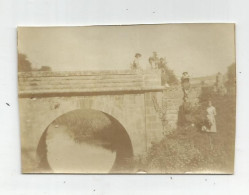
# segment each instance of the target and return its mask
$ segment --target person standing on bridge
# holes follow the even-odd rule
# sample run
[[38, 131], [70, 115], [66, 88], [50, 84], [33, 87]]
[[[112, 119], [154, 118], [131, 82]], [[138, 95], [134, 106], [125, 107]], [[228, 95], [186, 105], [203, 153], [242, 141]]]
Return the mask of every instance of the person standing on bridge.
[[149, 62], [150, 67], [148, 68], [152, 69], [156, 69], [156, 65], [154, 59], [155, 58], [150, 57], [148, 61], [149, 61]]
[[137, 70], [141, 69], [139, 61], [142, 55], [140, 53], [136, 53], [135, 56], [135, 57], [132, 64], [131, 65], [131, 69], [133, 70]]
[[190, 88], [190, 77], [188, 73], [189, 72], [183, 72], [181, 79], [182, 91], [183, 89], [184, 97], [184, 103], [188, 98], [188, 96]]
[[159, 59], [157, 53], [158, 52], [153, 52], [153, 54], [150, 58], [149, 56], [149, 62], [151, 66], [151, 69], [158, 69], [159, 67]]

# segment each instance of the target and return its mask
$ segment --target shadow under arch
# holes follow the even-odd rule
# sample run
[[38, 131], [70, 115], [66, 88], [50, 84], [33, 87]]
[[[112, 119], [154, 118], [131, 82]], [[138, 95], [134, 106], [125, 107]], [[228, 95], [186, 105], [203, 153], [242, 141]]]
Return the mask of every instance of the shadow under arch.
[[58, 117], [51, 123], [48, 126], [43, 133], [39, 141], [37, 148], [37, 154], [39, 161], [38, 169], [42, 172], [53, 172], [53, 171], [48, 161], [47, 153], [48, 155], [48, 150], [46, 141], [50, 125], [59, 126], [66, 126], [68, 130], [70, 136], [76, 143], [80, 143], [84, 142], [90, 144], [100, 146], [108, 150], [116, 153], [116, 157], [113, 165], [109, 173], [127, 173], [133, 171], [133, 150], [131, 141], [129, 136], [127, 132], [120, 122], [116, 119], [110, 115], [104, 112], [96, 110], [90, 109], [78, 109], [66, 113]]

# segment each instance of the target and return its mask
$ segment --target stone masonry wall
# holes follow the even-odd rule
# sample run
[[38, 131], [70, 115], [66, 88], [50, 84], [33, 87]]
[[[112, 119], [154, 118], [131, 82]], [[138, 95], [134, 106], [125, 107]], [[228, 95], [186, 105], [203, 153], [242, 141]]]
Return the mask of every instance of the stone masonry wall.
[[145, 124], [147, 139], [147, 147], [150, 147], [152, 142], [156, 142], [161, 140], [160, 139], [163, 137], [163, 127], [162, 122], [160, 118], [160, 114], [155, 108], [155, 106], [153, 102], [153, 96], [157, 101], [160, 108], [162, 101], [162, 92], [148, 92], [144, 94], [145, 102]]
[[[169, 87], [164, 89], [163, 92], [146, 92], [144, 96], [145, 110], [146, 117], [145, 118], [145, 125], [146, 131], [147, 147], [150, 147], [153, 142], [160, 141], [163, 137], [163, 136], [168, 134], [177, 127], [179, 107], [183, 104], [183, 92], [181, 86], [176, 86], [174, 87]], [[201, 93], [201, 87], [191, 86], [189, 94], [189, 99], [193, 104], [197, 104], [199, 100], [199, 97]]]
[[[178, 87], [171, 87], [164, 89], [163, 94], [163, 103], [165, 104], [166, 110], [166, 119], [170, 128], [167, 130], [176, 128], [178, 119], [178, 115], [179, 107], [182, 105], [183, 101], [183, 92], [181, 86], [176, 86]], [[167, 134], [171, 132], [166, 132]]]
[[[169, 87], [164, 89], [163, 92], [163, 104], [165, 105], [166, 109], [166, 119], [170, 128], [168, 128], [168, 130], [177, 128], [178, 114], [180, 106], [183, 104], [183, 92], [181, 86], [177, 86], [175, 87]], [[191, 86], [189, 93], [189, 101], [194, 105], [198, 104], [199, 100], [199, 97], [201, 93], [201, 86]], [[166, 134], [170, 133], [171, 132], [167, 131]]]

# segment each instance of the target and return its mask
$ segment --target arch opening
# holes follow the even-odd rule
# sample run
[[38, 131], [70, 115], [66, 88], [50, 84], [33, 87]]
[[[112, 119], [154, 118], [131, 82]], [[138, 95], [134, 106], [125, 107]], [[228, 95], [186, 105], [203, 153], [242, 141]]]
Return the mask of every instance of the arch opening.
[[119, 121], [110, 115], [101, 111], [89, 109], [79, 109], [64, 114], [55, 119], [52, 123], [50, 123], [43, 133], [39, 141], [37, 148], [37, 156], [39, 160], [38, 170], [42, 170], [42, 172], [73, 173], [120, 173], [131, 172], [133, 168], [133, 150], [130, 138], [125, 129]]

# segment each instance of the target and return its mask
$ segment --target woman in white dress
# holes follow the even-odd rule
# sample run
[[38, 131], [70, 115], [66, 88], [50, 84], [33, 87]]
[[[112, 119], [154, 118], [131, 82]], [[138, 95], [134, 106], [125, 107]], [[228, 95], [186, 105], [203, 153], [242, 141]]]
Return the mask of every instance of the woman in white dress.
[[212, 132], [216, 133], [217, 132], [216, 127], [216, 122], [215, 118], [216, 114], [216, 110], [214, 106], [212, 106], [212, 102], [210, 100], [209, 103], [207, 110], [207, 118], [210, 125], [210, 128], [205, 131], [210, 132]]

